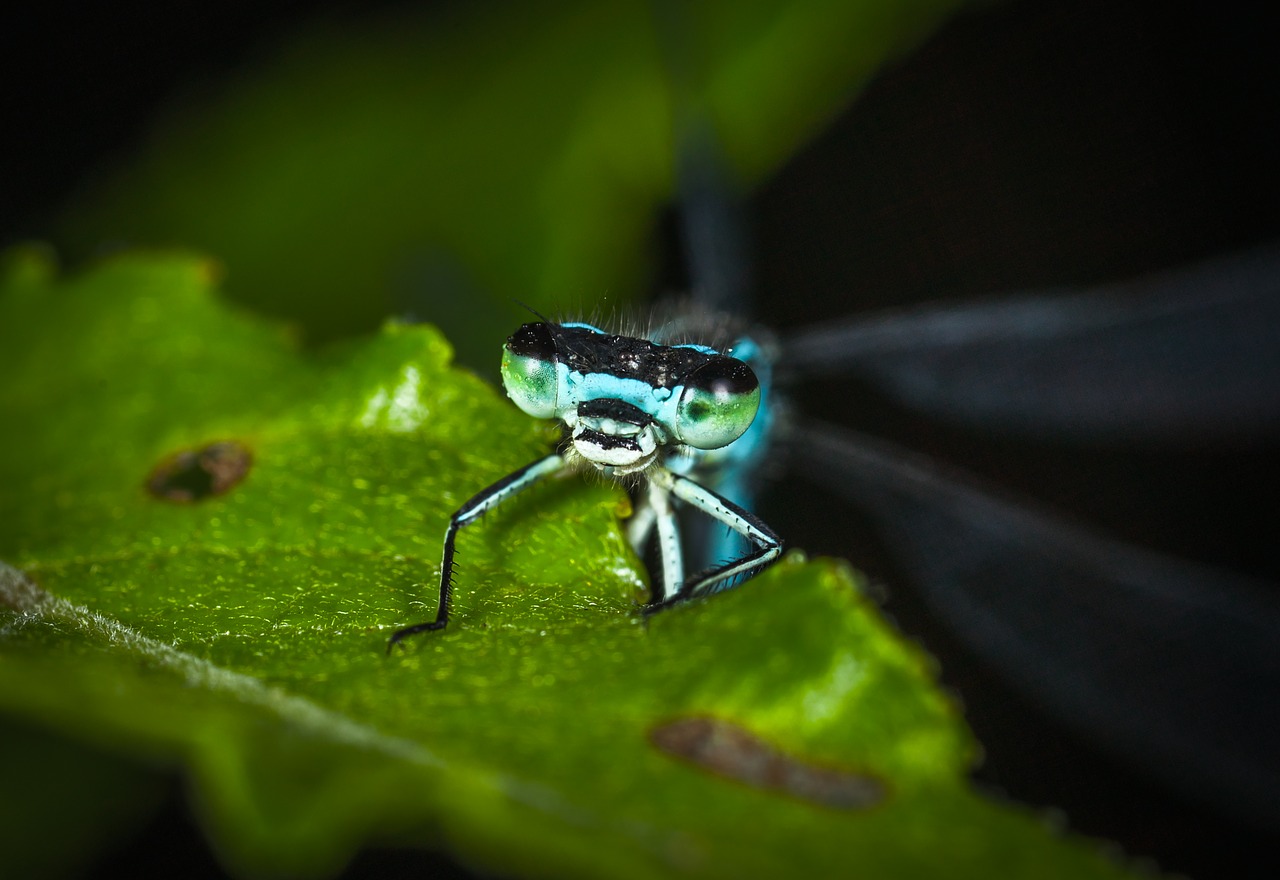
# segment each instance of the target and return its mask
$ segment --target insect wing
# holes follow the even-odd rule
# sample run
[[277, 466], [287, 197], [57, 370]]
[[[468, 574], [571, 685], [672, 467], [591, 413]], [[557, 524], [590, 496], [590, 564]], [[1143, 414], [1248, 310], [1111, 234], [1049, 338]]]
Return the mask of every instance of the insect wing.
[[799, 474], [845, 496], [864, 511], [928, 606], [975, 654], [998, 668], [1025, 694], [1071, 726], [1175, 788], [1268, 827], [1280, 828], [1280, 751], [1275, 747], [1280, 730], [1280, 650], [1280, 606], [1270, 585], [1112, 541], [993, 494], [933, 460], [861, 434], [809, 422], [794, 433], [792, 465]]
[[908, 409], [987, 429], [1000, 427], [1067, 440], [1166, 443], [1260, 438], [1280, 433], [1280, 245], [1273, 245], [1132, 281], [1088, 289], [1034, 294], [996, 301], [883, 314], [795, 333], [785, 340], [782, 361], [790, 376], [853, 373]]

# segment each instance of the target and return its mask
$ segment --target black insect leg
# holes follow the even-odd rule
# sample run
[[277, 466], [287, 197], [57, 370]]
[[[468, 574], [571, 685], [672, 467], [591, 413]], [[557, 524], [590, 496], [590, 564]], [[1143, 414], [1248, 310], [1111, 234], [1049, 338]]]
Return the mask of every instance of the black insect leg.
[[389, 639], [387, 651], [404, 638], [422, 632], [444, 629], [448, 622], [452, 596], [455, 541], [459, 529], [476, 521], [480, 516], [544, 477], [563, 469], [567, 463], [560, 453], [553, 453], [510, 474], [474, 496], [453, 514], [445, 536], [441, 569], [437, 615], [434, 620], [421, 623], [399, 630]]

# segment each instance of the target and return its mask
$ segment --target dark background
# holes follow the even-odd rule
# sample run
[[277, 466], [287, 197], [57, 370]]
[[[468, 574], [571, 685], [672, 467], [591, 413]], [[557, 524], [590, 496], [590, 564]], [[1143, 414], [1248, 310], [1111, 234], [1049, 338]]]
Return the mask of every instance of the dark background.
[[[786, 328], [882, 307], [1123, 278], [1274, 239], [1280, 228], [1280, 139], [1275, 122], [1280, 96], [1273, 31], [1263, 25], [1264, 4], [1064, 0], [1011, 3], [960, 16], [916, 53], [883, 72], [854, 107], [754, 195], [748, 207], [758, 310], [768, 324]], [[52, 237], [52, 220], [89, 179], [138, 147], [158, 110], [202, 93], [289, 34], [301, 19], [408, 3], [232, 2], [214, 4], [118, 3], [97, 8], [56, 1], [28, 9], [1, 29], [0, 243]], [[1062, 808], [1076, 831], [1119, 842], [1127, 853], [1198, 878], [1266, 876], [1261, 832], [1184, 800], [1099, 753], [1004, 687], [995, 671], [984, 668], [898, 583], [892, 558], [856, 520], [803, 514], [834, 509], [834, 499], [784, 504], [777, 490], [765, 501], [780, 512], [770, 520], [795, 546], [854, 559], [887, 585], [889, 611], [942, 661], [942, 679], [962, 696], [968, 719], [988, 751], [980, 782], [1028, 805]], [[1258, 438], [1227, 448], [1083, 448], [920, 424], [869, 393], [820, 386], [801, 402], [812, 413], [837, 399], [847, 421], [970, 469], [1118, 538], [1270, 579], [1280, 579], [1275, 537], [1275, 438]], [[103, 874], [219, 876], [186, 814], [175, 783], [171, 809], [102, 867]], [[361, 857], [352, 872], [387, 877], [409, 870], [458, 871], [415, 854], [372, 853]]]
[[[793, 327], [874, 309], [1118, 280], [1275, 240], [1280, 227], [1280, 81], [1276, 51], [1260, 4], [1116, 2], [1015, 2], [957, 18], [918, 52], [883, 74], [838, 122], [761, 189], [752, 206], [759, 313], [771, 327]], [[1111, 537], [1280, 582], [1276, 532], [1279, 446], [1274, 436], [1249, 438], [1228, 446], [1076, 445], [945, 426], [902, 412], [873, 392], [845, 381], [817, 384], [801, 396], [802, 411], [869, 431], [950, 462]], [[764, 517], [797, 547], [847, 557], [886, 585], [888, 611], [941, 661], [941, 678], [959, 693], [987, 759], [976, 775], [981, 783], [1025, 803], [1060, 807], [1074, 830], [1119, 841], [1130, 855], [1151, 857], [1161, 869], [1201, 877], [1274, 877], [1275, 865], [1261, 831], [1187, 801], [1101, 752], [1010, 690], [923, 605], [869, 525], [855, 513], [833, 520], [839, 499], [811, 489], [808, 506], [772, 494], [764, 499]]]

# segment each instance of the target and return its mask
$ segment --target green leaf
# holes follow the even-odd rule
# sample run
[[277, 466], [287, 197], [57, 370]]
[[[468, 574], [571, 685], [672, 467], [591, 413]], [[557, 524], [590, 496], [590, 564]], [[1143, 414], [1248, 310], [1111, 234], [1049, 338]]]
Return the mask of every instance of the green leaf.
[[619, 489], [572, 477], [526, 494], [462, 535], [455, 624], [386, 655], [387, 635], [433, 611], [441, 539], [449, 513], [474, 492], [547, 449], [553, 438], [471, 374], [448, 367], [449, 348], [433, 328], [389, 324], [379, 335], [319, 354], [302, 354], [284, 332], [221, 305], [212, 294], [217, 268], [206, 259], [168, 254], [121, 256], [82, 276], [60, 280], [39, 252], [11, 253], [0, 290], [0, 426], [0, 586], [0, 712], [130, 757], [183, 769], [213, 846], [240, 875], [325, 876], [370, 842], [445, 848], [487, 871], [542, 877], [796, 876], [1119, 877], [1123, 871], [1079, 841], [1059, 839], [1034, 817], [975, 795], [964, 778], [976, 748], [952, 705], [933, 682], [928, 660], [888, 628], [844, 564], [791, 557], [738, 589], [646, 619], [636, 613], [644, 578], [618, 528], [627, 501]]
[[746, 187], [759, 182], [836, 114], [885, 59], [920, 41], [960, 0], [785, 2], [781, 0], [722, 0], [702, 3], [553, 1], [539, 4], [356, 20], [318, 27], [208, 100], [193, 99], [152, 137], [148, 150], [95, 189], [66, 219], [65, 242], [93, 252], [103, 241], [198, 248], [226, 260], [230, 297], [301, 325], [313, 341], [374, 330], [386, 315], [417, 311], [444, 328], [470, 366], [488, 368], [494, 328], [519, 323], [521, 301], [545, 312], [586, 307], [604, 298], [614, 308], [645, 288], [652, 227], [673, 192], [678, 118], [692, 113], [714, 129], [733, 178]]

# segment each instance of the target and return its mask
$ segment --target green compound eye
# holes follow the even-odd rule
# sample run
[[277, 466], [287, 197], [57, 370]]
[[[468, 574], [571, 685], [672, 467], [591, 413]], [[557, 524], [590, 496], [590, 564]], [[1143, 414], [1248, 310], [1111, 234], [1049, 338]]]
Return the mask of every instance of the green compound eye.
[[557, 415], [558, 377], [555, 341], [550, 327], [544, 323], [524, 324], [508, 339], [503, 351], [501, 375], [505, 390], [514, 403], [527, 414], [536, 418], [551, 418]]
[[751, 369], [744, 362], [725, 356], [713, 358], [693, 372], [687, 379], [677, 407], [675, 431], [680, 442], [699, 449], [713, 449], [725, 446], [739, 438], [752, 424], [760, 403], [759, 383]]

